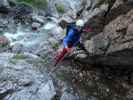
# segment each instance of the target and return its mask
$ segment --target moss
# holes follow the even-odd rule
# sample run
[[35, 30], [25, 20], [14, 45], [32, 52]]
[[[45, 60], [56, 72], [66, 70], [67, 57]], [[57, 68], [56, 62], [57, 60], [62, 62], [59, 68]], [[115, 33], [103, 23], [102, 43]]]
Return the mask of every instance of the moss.
[[9, 46], [9, 44], [0, 44], [0, 48], [8, 48]]
[[22, 54], [17, 54], [13, 56], [13, 59], [19, 60], [27, 58], [26, 57], [26, 56]]
[[42, 56], [42, 60], [41, 58], [40, 63], [47, 64], [49, 64], [49, 59], [50, 59], [48, 55], [46, 53], [43, 58]]
[[48, 4], [47, 0], [15, 0], [18, 2], [22, 3], [26, 3], [34, 7], [41, 9], [46, 9]]
[[17, 62], [17, 60], [15, 59], [10, 59], [10, 61], [9, 62], [13, 64], [16, 64]]
[[97, 4], [95, 5], [98, 6], [99, 6], [103, 4], [109, 4], [113, 1], [109, 0], [98, 0]]
[[15, 64], [16, 64], [18, 60], [22, 60], [26, 58], [27, 57], [23, 54], [15, 54], [9, 61], [10, 63]]
[[54, 46], [53, 44], [53, 49], [56, 50], [58, 49], [59, 45], [57, 42]]
[[63, 73], [58, 74], [60, 73], [58, 73], [56, 77], [60, 80], [65, 80], [65, 78], [63, 74]]
[[64, 10], [64, 5], [62, 4], [56, 4], [56, 8], [59, 13], [64, 13], [65, 9]]
[[0, 46], [0, 48], [3, 48], [4, 47], [1, 43]]

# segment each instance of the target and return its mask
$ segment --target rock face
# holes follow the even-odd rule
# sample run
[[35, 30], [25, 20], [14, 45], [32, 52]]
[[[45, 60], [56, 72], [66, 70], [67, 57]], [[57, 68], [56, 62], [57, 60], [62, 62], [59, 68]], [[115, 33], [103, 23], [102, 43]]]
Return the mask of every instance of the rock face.
[[9, 53], [4, 53], [0, 54], [0, 70], [1, 68], [0, 75], [0, 99], [2, 100], [6, 99], [7, 100], [51, 100], [56, 93], [54, 87], [53, 83], [49, 76], [45, 73], [43, 71], [43, 74], [36, 68], [40, 66], [34, 66], [36, 65], [27, 62], [26, 59], [31, 59], [37, 61], [38, 58], [37, 57], [33, 57], [29, 55], [30, 56], [22, 55], [21, 54], [18, 58], [18, 55], [13, 54]]
[[[91, 33], [86, 34], [86, 41], [84, 43], [86, 48], [89, 53], [93, 54], [93, 58], [92, 58], [94, 62], [93, 64], [98, 64], [114, 66], [116, 65], [120, 66], [129, 66], [133, 65], [132, 60], [133, 62], [132, 55], [132, 43], [132, 37], [133, 29], [132, 31], [133, 25], [132, 26], [133, 20], [133, 5], [127, 1], [128, 2], [124, 2], [117, 0], [116, 1], [114, 5], [107, 14], [106, 16], [102, 16], [102, 21], [101, 26], [103, 27], [98, 28], [101, 30], [99, 30], [95, 28], [100, 25], [99, 22], [95, 21], [94, 26], [91, 27], [95, 29], [93, 30], [97, 33], [92, 35]], [[99, 20], [98, 17], [95, 17], [94, 20]], [[86, 64], [89, 60], [90, 60], [88, 56], [88, 61], [86, 59]], [[87, 24], [94, 25], [89, 23], [92, 23], [90, 22]], [[93, 21], [93, 17], [92, 20], [90, 21]], [[91, 38], [89, 39], [87, 39], [87, 38]], [[81, 58], [82, 60], [82, 57]], [[96, 29], [96, 31], [95, 30]]]

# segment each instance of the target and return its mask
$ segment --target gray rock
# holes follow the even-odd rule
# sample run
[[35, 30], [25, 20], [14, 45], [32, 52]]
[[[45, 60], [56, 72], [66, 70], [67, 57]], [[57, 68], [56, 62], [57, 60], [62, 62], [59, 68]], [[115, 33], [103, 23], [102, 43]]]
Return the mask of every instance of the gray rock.
[[33, 13], [32, 18], [33, 22], [37, 22], [43, 24], [45, 19], [44, 16], [41, 16], [35, 15]]
[[[89, 25], [92, 27], [93, 31], [94, 32], [89, 35], [89, 34], [84, 34], [86, 38], [84, 43], [86, 48], [88, 52], [93, 54], [93, 57], [88, 57], [88, 61], [87, 59], [83, 61], [90, 63], [90, 60], [90, 59], [94, 59], [91, 62], [93, 62], [93, 64], [100, 64], [112, 66], [116, 65], [117, 66], [121, 65], [122, 66], [132, 66], [132, 57], [129, 55], [132, 55], [132, 38], [132, 15], [133, 11], [131, 6], [130, 5], [118, 0], [114, 5], [111, 10], [112, 11], [108, 12], [105, 20], [106, 20], [105, 24], [102, 24], [104, 16], [105, 13], [108, 7], [108, 5], [101, 5], [100, 8], [94, 8], [94, 10], [89, 11], [92, 12], [92, 15], [88, 16], [88, 18], [86, 19], [92, 18], [88, 22], [88, 26]], [[124, 15], [122, 15], [122, 13], [127, 13]], [[95, 16], [96, 17], [91, 17], [91, 16]], [[117, 12], [122, 11], [119, 13]], [[78, 58], [77, 58], [78, 60], [80, 59]], [[86, 14], [85, 16], [87, 16]]]
[[16, 12], [18, 14], [22, 16], [31, 14], [32, 12], [33, 14], [33, 10], [31, 6], [27, 5], [22, 3], [23, 4], [17, 4], [14, 9]]
[[17, 43], [13, 45], [12, 50], [13, 53], [18, 53], [23, 52], [23, 48], [24, 48], [22, 44]]
[[4, 36], [0, 36], [0, 46], [2, 47], [3, 45], [3, 47], [9, 44], [9, 40]]
[[60, 100], [79, 100], [79, 98], [69, 93], [65, 92], [64, 92]]
[[55, 95], [56, 94], [54, 86], [52, 80], [49, 80], [45, 85], [44, 83], [41, 87], [43, 88], [40, 88], [38, 92], [38, 96], [42, 97], [39, 99], [41, 100], [51, 100]]
[[97, 98], [92, 96], [87, 99], [89, 100], [100, 100]]
[[64, 38], [64, 34], [62, 33], [64, 33], [61, 27], [57, 26], [53, 28], [52, 27], [51, 33], [55, 39], [59, 40], [59, 41], [63, 39]]
[[59, 4], [63, 4], [64, 6], [64, 11], [66, 14], [67, 11], [71, 11], [75, 12], [76, 15], [76, 12], [80, 9], [82, 1], [80, 0], [76, 1], [78, 0], [73, 0], [73, 2], [70, 1], [72, 0], [59, 0], [51, 1], [53, 0], [48, 0], [49, 3], [48, 4], [47, 15], [52, 16], [58, 18], [59, 18], [61, 14], [61, 16], [64, 15], [59, 13], [61, 12], [57, 12], [56, 5]]
[[76, 59], [86, 59], [87, 58], [87, 54], [78, 54], [76, 57]]
[[36, 30], [40, 28], [41, 24], [42, 23], [33, 22], [31, 26], [33, 30], [35, 29]]
[[52, 37], [48, 39], [49, 43], [53, 46], [57, 45], [59, 42], [59, 41], [54, 38], [52, 38]]
[[[52, 97], [56, 94], [53, 83], [51, 79], [45, 71], [44, 69], [43, 75], [40, 71], [36, 65], [37, 64], [31, 63], [33, 64], [28, 63], [28, 58], [24, 59], [21, 59], [13, 58], [14, 56], [14, 54], [8, 53], [3, 53], [1, 54], [0, 55], [0, 66], [1, 70], [0, 75], [0, 97], [7, 100], [51, 100]], [[34, 63], [34, 60], [37, 61], [35, 56], [34, 58], [33, 56], [32, 60]], [[32, 57], [31, 55], [30, 57]]]
[[4, 36], [0, 36], [0, 52], [3, 52], [8, 50], [9, 49], [9, 45], [10, 43], [8, 39]]
[[9, 7], [9, 4], [7, 0], [1, 0], [0, 3], [0, 7]]
[[55, 1], [51, 0], [48, 0], [48, 6], [47, 13], [45, 13], [49, 16], [52, 16], [58, 18], [59, 16], [59, 15], [56, 9], [55, 5]]

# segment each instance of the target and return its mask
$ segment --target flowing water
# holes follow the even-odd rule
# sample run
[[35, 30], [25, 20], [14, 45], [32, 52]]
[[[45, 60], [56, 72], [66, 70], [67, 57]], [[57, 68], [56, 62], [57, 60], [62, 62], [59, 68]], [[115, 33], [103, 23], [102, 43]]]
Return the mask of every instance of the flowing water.
[[20, 26], [18, 27], [16, 33], [5, 32], [3, 35], [9, 39], [10, 43], [11, 46], [16, 44], [17, 43], [21, 44], [26, 47], [31, 47], [35, 45], [36, 45], [42, 41], [46, 40], [46, 38], [47, 40], [49, 36], [49, 32], [48, 31], [52, 28], [54, 27], [53, 23], [46, 23], [44, 26], [39, 29], [39, 31], [33, 31], [29, 29], [24, 29]]

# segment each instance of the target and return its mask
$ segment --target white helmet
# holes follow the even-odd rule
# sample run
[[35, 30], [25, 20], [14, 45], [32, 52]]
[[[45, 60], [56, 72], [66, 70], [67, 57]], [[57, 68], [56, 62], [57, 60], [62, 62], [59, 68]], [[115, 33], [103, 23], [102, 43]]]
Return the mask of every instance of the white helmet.
[[83, 27], [84, 25], [84, 21], [80, 19], [76, 21], [76, 26], [78, 26]]

